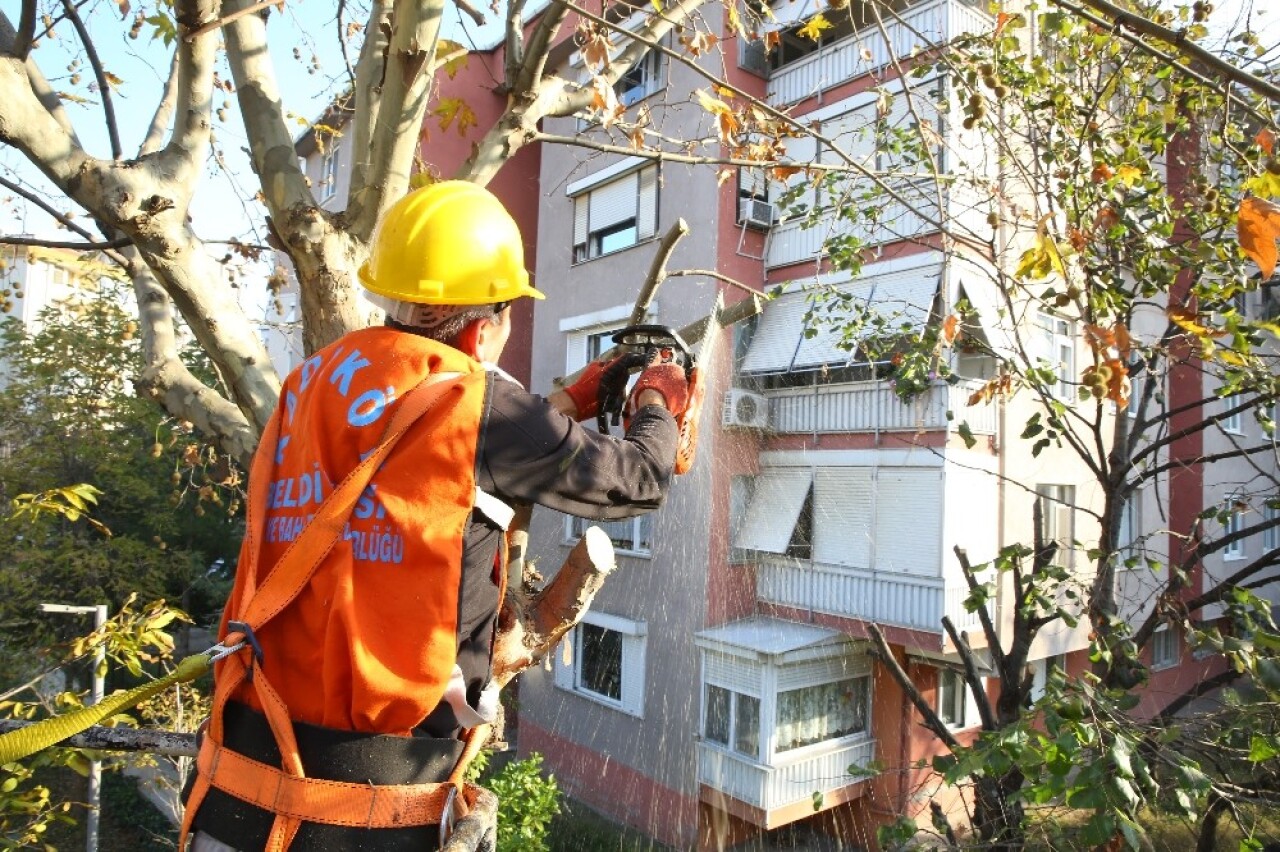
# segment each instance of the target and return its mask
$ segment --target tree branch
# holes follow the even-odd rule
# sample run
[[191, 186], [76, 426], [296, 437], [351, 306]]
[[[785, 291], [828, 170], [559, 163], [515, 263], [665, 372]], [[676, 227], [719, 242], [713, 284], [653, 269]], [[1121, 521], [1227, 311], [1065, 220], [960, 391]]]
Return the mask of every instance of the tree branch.
[[95, 45], [77, 11], [73, 0], [63, 0], [64, 9], [78, 36], [94, 74], [102, 100], [102, 106], [113, 159], [120, 160], [123, 156], [111, 87], [105, 75], [103, 67]]
[[949, 748], [954, 751], [960, 749], [961, 745], [938, 715], [934, 709], [923, 697], [892, 652], [878, 625], [870, 622], [868, 630], [875, 647], [872, 653], [886, 668], [895, 681], [904, 692], [923, 718], [925, 726]]
[[[1126, 27], [1138, 33], [1165, 43], [1178, 52], [1213, 71], [1223, 78], [1252, 90], [1280, 104], [1280, 88], [1257, 76], [1235, 66], [1192, 41], [1186, 31], [1175, 31], [1158, 24], [1144, 16], [1127, 11], [1106, 0], [1080, 0], [1084, 5], [1090, 7], [1112, 21], [1119, 27]], [[1076, 13], [1079, 7], [1068, 0], [1049, 0], [1052, 4]]]

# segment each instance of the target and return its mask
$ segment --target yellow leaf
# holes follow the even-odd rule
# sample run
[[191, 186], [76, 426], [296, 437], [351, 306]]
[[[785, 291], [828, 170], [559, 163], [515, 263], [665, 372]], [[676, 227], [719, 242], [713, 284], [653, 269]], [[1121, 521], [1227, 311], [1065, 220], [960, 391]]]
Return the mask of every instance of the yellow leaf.
[[803, 27], [799, 29], [797, 34], [802, 37], [815, 41], [819, 41], [822, 31], [834, 27], [824, 16], [821, 12], [809, 20]]
[[1244, 189], [1261, 198], [1273, 198], [1280, 197], [1280, 176], [1264, 170], [1262, 173], [1245, 181]]
[[651, 4], [658, 13], [660, 13], [664, 10], [660, 1], [661, 0], [650, 0]]
[[625, 112], [625, 106], [619, 102], [614, 87], [601, 77], [595, 76], [592, 81], [593, 98], [592, 105], [601, 111], [601, 125], [606, 128], [615, 123]]
[[1115, 172], [1116, 178], [1122, 182], [1128, 187], [1132, 187], [1141, 177], [1143, 173], [1142, 170], [1135, 166], [1126, 164], [1118, 167]]
[[1210, 337], [1215, 333], [1200, 322], [1197, 313], [1185, 307], [1174, 305], [1168, 307], [1166, 311], [1168, 318], [1185, 331], [1203, 339]]
[[742, 23], [741, 17], [738, 11], [736, 2], [725, 3], [727, 9], [728, 21], [731, 32], [733, 32], [741, 36], [745, 37], [746, 33]]
[[1280, 205], [1258, 198], [1246, 198], [1241, 203], [1238, 218], [1238, 237], [1242, 249], [1259, 267], [1263, 281], [1271, 278], [1277, 263], [1277, 248], [1276, 241], [1280, 236]]
[[439, 117], [439, 123], [441, 131], [447, 131], [452, 123], [456, 123], [456, 128], [459, 135], [465, 135], [466, 131], [477, 123], [477, 119], [474, 113], [467, 103], [459, 98], [448, 98], [442, 100], [433, 113]]

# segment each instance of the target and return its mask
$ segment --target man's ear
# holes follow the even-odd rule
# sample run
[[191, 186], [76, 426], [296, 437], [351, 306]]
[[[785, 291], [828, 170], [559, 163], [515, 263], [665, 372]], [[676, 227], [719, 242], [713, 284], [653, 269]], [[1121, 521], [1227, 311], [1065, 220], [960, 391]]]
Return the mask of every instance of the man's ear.
[[472, 358], [477, 358], [483, 333], [488, 323], [487, 319], [480, 318], [474, 320], [464, 327], [457, 337], [456, 348]]

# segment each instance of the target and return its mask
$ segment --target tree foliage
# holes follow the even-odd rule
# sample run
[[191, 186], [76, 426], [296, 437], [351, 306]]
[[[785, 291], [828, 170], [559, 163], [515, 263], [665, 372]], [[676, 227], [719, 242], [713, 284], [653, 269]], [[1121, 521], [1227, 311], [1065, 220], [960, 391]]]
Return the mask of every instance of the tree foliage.
[[[227, 575], [212, 566], [234, 564], [241, 524], [241, 475], [234, 463], [195, 435], [190, 425], [166, 416], [151, 403], [137, 396], [126, 377], [136, 374], [139, 354], [135, 320], [125, 313], [119, 282], [102, 279], [70, 303], [49, 307], [31, 333], [10, 318], [1, 331], [10, 382], [0, 393], [0, 415], [8, 454], [0, 462], [0, 496], [12, 502], [0, 529], [0, 620], [8, 649], [39, 647], [53, 639], [73, 636], [82, 625], [36, 615], [40, 602], [121, 605], [133, 595], [182, 601], [203, 621], [219, 608]], [[60, 511], [32, 512], [34, 505], [55, 505]], [[207, 373], [194, 350], [195, 371]]]

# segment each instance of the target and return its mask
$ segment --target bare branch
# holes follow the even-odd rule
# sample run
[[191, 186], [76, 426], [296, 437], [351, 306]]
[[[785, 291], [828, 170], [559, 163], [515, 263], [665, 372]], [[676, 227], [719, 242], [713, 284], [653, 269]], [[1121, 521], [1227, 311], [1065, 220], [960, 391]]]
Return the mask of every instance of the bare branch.
[[872, 653], [884, 666], [924, 719], [925, 726], [941, 740], [952, 752], [962, 747], [948, 727], [941, 719], [930, 703], [926, 701], [893, 654], [878, 625], [870, 622], [868, 629], [875, 647]]
[[67, 18], [72, 24], [80, 40], [91, 68], [92, 68], [102, 101], [105, 123], [109, 138], [113, 160], [120, 160], [123, 156], [111, 87], [107, 79], [95, 45], [77, 11], [73, 0], [62, 0]]
[[85, 242], [57, 241], [38, 238], [16, 237], [0, 237], [0, 244], [19, 246], [33, 246], [51, 248], [68, 249], [82, 251], [102, 251], [127, 247], [132, 244], [132, 240], [126, 236], [107, 242]]
[[[57, 746], [105, 751], [139, 752], [176, 757], [193, 757], [197, 754], [196, 737], [195, 733], [184, 733], [153, 729], [143, 729], [94, 725], [60, 742]], [[38, 722], [12, 719], [0, 720], [0, 734], [21, 730]]]
[[957, 631], [949, 616], [943, 616], [941, 623], [959, 653], [963, 667], [965, 680], [975, 700], [985, 730], [997, 730], [996, 719], [975, 664], [974, 653], [964, 633]]
[[646, 314], [659, 287], [667, 277], [666, 265], [676, 245], [689, 231], [689, 227], [683, 218], [679, 218], [662, 238], [652, 260], [650, 268], [635, 302], [629, 321], [630, 326], [642, 323]]

